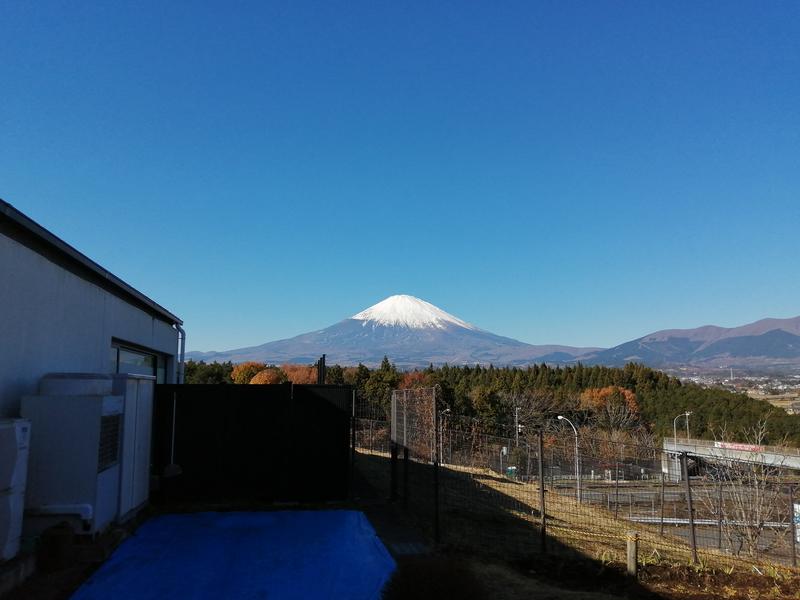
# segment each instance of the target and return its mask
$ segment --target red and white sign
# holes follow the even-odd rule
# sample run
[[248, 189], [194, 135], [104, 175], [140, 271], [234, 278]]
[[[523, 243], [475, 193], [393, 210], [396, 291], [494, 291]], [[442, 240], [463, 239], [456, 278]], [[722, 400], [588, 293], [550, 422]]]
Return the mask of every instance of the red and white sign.
[[750, 444], [731, 442], [724, 442], [716, 441], [714, 443], [714, 447], [717, 448], [735, 450], [751, 452], [764, 452], [764, 446]]

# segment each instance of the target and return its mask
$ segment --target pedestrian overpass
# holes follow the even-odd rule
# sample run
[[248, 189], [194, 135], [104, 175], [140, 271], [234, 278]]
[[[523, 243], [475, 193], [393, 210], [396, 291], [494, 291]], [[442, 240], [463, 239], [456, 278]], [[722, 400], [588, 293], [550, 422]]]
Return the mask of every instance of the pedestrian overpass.
[[663, 440], [662, 471], [670, 481], [679, 481], [681, 477], [680, 454], [684, 453], [708, 462], [722, 463], [735, 461], [800, 471], [800, 449], [796, 448], [750, 444], [734, 442], [716, 441], [670, 437]]

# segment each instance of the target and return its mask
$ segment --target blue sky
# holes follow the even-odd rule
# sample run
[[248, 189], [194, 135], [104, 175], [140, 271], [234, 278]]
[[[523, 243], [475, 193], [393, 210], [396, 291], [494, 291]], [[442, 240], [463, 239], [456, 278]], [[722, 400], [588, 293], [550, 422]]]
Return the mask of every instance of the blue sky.
[[0, 196], [186, 320], [190, 350], [230, 349], [290, 336], [329, 325], [395, 293], [415, 294], [483, 328], [532, 343], [610, 346], [661, 328], [740, 324], [768, 316], [800, 315], [800, 3], [794, 2], [458, 2], [171, 2], [103, 3], [5, 2], [0, 7]]

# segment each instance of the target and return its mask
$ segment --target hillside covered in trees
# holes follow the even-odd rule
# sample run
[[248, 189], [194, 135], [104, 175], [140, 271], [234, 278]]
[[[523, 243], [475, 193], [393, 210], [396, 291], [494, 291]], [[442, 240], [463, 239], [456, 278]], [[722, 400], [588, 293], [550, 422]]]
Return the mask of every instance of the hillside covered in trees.
[[[661, 372], [633, 363], [620, 368], [578, 365], [565, 367], [533, 365], [526, 368], [466, 366], [448, 366], [401, 372], [385, 358], [379, 368], [329, 366], [326, 373], [326, 383], [352, 385], [377, 416], [387, 413], [391, 391], [398, 388], [440, 386], [442, 399], [450, 409], [455, 423], [468, 421], [491, 433], [511, 434], [516, 411], [520, 423], [529, 429], [553, 426], [556, 414], [563, 414], [575, 419], [580, 426], [608, 434], [625, 433], [627, 437], [653, 443], [672, 434], [674, 416], [691, 410], [691, 436], [708, 439], [721, 438], [746, 440], [750, 431], [758, 422], [767, 421], [768, 443], [800, 445], [800, 415], [793, 415], [744, 395], [682, 382]], [[259, 363], [206, 363], [189, 361], [186, 366], [186, 383], [316, 383], [316, 368], [308, 365], [269, 366]], [[686, 430], [680, 419], [680, 432]]]

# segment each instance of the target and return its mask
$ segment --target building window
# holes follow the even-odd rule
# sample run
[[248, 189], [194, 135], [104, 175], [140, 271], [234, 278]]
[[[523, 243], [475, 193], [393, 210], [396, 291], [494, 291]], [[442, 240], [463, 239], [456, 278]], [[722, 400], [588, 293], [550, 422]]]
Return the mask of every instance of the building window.
[[164, 355], [153, 353], [116, 344], [113, 344], [111, 350], [111, 371], [114, 373], [125, 373], [145, 375], [151, 375], [156, 377], [156, 383], [166, 383], [166, 359]]

